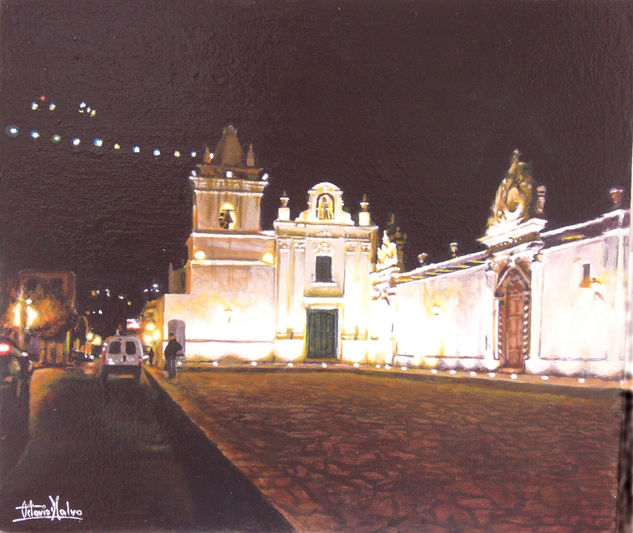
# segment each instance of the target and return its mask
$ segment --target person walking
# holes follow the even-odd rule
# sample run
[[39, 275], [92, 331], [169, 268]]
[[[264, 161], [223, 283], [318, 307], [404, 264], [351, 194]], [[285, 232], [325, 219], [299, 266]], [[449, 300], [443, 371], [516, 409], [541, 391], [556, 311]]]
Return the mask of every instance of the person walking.
[[149, 350], [148, 351], [149, 365], [152, 366], [153, 366], [154, 355], [153, 347], [150, 346]]
[[181, 352], [182, 347], [177, 341], [174, 333], [169, 333], [169, 340], [167, 346], [165, 347], [164, 354], [167, 364], [168, 377], [172, 378], [176, 376], [176, 358], [177, 354]]

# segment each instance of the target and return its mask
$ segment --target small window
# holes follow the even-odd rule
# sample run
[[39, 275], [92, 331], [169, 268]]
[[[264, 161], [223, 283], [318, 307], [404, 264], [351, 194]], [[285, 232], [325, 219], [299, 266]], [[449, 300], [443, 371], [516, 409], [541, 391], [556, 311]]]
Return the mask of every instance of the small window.
[[591, 280], [591, 268], [590, 264], [585, 263], [587, 264], [583, 264], [583, 282], [587, 282]]
[[125, 353], [128, 355], [132, 355], [136, 354], [136, 346], [135, 342], [131, 341], [126, 341], [125, 346]]
[[120, 354], [121, 352], [121, 342], [119, 341], [112, 341], [109, 346], [109, 351], [108, 349], [109, 354], [114, 354], [112, 355]]
[[220, 228], [227, 230], [234, 229], [236, 224], [235, 209], [231, 204], [224, 204], [220, 210], [219, 219], [219, 224]]
[[329, 256], [316, 256], [316, 282], [332, 282], [332, 272], [331, 268], [332, 264], [332, 258]]

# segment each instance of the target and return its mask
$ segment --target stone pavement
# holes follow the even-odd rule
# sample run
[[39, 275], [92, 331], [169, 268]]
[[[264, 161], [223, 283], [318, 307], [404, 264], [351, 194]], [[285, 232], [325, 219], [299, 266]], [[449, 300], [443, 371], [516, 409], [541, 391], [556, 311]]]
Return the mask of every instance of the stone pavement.
[[518, 383], [507, 376], [505, 382], [447, 378], [403, 372], [391, 375], [337, 369], [205, 367], [183, 369], [172, 382], [157, 368], [147, 369], [157, 382], [222, 451], [299, 531], [543, 532], [615, 531], [618, 461], [622, 400], [620, 387], [597, 388], [585, 382], [582, 387], [563, 387], [549, 383]]

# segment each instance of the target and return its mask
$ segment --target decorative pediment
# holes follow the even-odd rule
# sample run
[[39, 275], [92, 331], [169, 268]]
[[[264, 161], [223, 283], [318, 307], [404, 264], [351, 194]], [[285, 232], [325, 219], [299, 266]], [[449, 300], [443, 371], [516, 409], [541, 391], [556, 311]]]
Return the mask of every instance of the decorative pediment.
[[515, 150], [508, 170], [497, 190], [490, 211], [485, 236], [478, 240], [489, 247], [496, 246], [510, 246], [531, 236], [537, 239], [541, 229], [545, 226], [546, 222], [542, 217], [544, 208], [545, 196], [545, 186], [537, 187], [526, 164], [520, 160], [520, 152]]
[[515, 150], [512, 158], [510, 167], [497, 190], [494, 201], [491, 207], [491, 213], [487, 223], [488, 228], [501, 225], [524, 222], [532, 217], [530, 211], [534, 182], [530, 172], [524, 162], [520, 161], [520, 152]]
[[342, 191], [336, 186], [328, 182], [322, 182], [313, 187], [309, 192], [308, 209], [302, 212], [296, 221], [329, 224], [334, 224], [353, 225], [351, 215], [343, 209]]
[[386, 230], [383, 233], [382, 245], [377, 251], [377, 258], [378, 262], [377, 267], [380, 270], [397, 265], [398, 261], [398, 252], [396, 244], [390, 240]]

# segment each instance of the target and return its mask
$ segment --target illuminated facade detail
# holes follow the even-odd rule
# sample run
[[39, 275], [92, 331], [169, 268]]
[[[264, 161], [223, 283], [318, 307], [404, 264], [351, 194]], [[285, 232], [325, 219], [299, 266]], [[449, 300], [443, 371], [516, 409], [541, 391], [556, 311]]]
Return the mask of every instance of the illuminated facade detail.
[[395, 275], [394, 317], [393, 322], [395, 343], [394, 363], [428, 367], [455, 368], [540, 374], [622, 376], [624, 364], [629, 212], [614, 201], [613, 209], [600, 217], [583, 223], [544, 232], [546, 222], [543, 218], [545, 187], [536, 185], [515, 151], [508, 171], [497, 192], [485, 235], [480, 240], [487, 250], [433, 264], [423, 264], [413, 271]]
[[349, 362], [366, 361], [373, 349], [369, 336], [371, 317], [371, 286], [370, 275], [373, 269], [372, 258], [376, 242], [377, 226], [354, 224], [350, 214], [344, 209], [341, 189], [328, 182], [323, 182], [314, 186], [308, 193], [308, 206], [294, 221], [283, 217], [273, 222], [277, 244], [276, 299], [276, 357], [285, 360], [320, 359], [337, 359]]
[[[267, 183], [260, 179], [261, 169], [249, 166], [233, 126], [227, 126], [212, 155], [208, 148], [204, 151], [203, 160], [189, 178], [193, 197], [193, 228], [188, 240], [189, 259], [183, 269], [171, 271], [169, 292], [161, 300], [163, 320], [163, 340], [168, 337], [170, 321], [177, 320], [182, 326], [179, 341], [187, 345], [186, 354], [216, 360], [227, 357], [249, 360], [268, 357], [272, 354], [275, 330], [275, 308], [274, 304], [275, 284], [275, 242], [273, 233], [260, 230], [260, 202]], [[227, 178], [227, 171], [231, 171], [232, 178]]]
[[383, 231], [383, 239], [381, 247], [378, 249], [377, 254], [378, 266], [385, 268], [393, 265], [397, 265], [398, 261], [397, 248], [395, 243], [391, 242], [386, 231]]
[[520, 269], [513, 267], [503, 274], [495, 293], [498, 303], [498, 327], [497, 358], [501, 361], [499, 366], [522, 370], [525, 360], [529, 355], [529, 347], [530, 297], [531, 290], [529, 280]]
[[229, 230], [235, 228], [236, 224], [235, 215], [235, 209], [233, 205], [227, 203], [222, 206], [220, 211], [219, 218], [219, 225], [221, 229]]
[[369, 224], [369, 213], [365, 205], [364, 226], [356, 225], [343, 205], [342, 190], [329, 182], [320, 183], [310, 190], [307, 209], [295, 220], [290, 219], [289, 199], [284, 192], [273, 232], [260, 229], [260, 202], [267, 183], [260, 169], [254, 168], [255, 156], [252, 145], [245, 156], [234, 127], [227, 126], [213, 153], [206, 149], [202, 162], [189, 178], [193, 191], [193, 229], [188, 240], [189, 259], [183, 269], [170, 271], [170, 292], [156, 302], [163, 323], [162, 339], [178, 324], [177, 338], [186, 348], [187, 356], [209, 359], [266, 360], [338, 359], [363, 362], [371, 348], [369, 341], [371, 296], [370, 283], [377, 228]]
[[[520, 152], [515, 149], [512, 159], [510, 167], [505, 177], [497, 190], [494, 202], [491, 207], [491, 213], [487, 224], [488, 228], [517, 221], [522, 222], [530, 218], [530, 210], [532, 199], [532, 191], [534, 183], [531, 175], [524, 162], [520, 162]], [[541, 206], [540, 211], [544, 211]]]
[[[420, 265], [410, 272], [401, 271], [402, 245], [406, 238], [391, 218], [378, 249], [378, 228], [372, 225], [367, 200], [363, 199], [357, 225], [343, 205], [342, 191], [332, 183], [322, 181], [309, 190], [307, 206], [294, 220], [291, 216], [288, 197], [284, 191], [272, 232], [260, 230], [260, 204], [267, 181], [255, 166], [252, 146], [245, 156], [233, 126], [226, 127], [213, 154], [208, 150], [190, 179], [193, 191], [193, 229], [188, 239], [189, 259], [183, 270], [170, 270], [170, 293], [154, 303], [160, 322], [161, 340], [175, 330], [189, 357], [218, 360], [294, 362], [301, 361], [338, 361], [382, 367], [447, 369], [484, 373], [492, 377], [499, 373], [619, 376], [623, 371], [629, 214], [614, 201], [613, 210], [591, 221], [545, 232], [545, 186], [536, 185], [516, 150], [509, 169], [498, 188], [484, 236], [479, 239], [485, 250], [461, 256], [456, 242], [449, 249], [449, 260], [428, 264], [426, 254], [419, 254]], [[621, 202], [621, 192], [611, 195]]]

